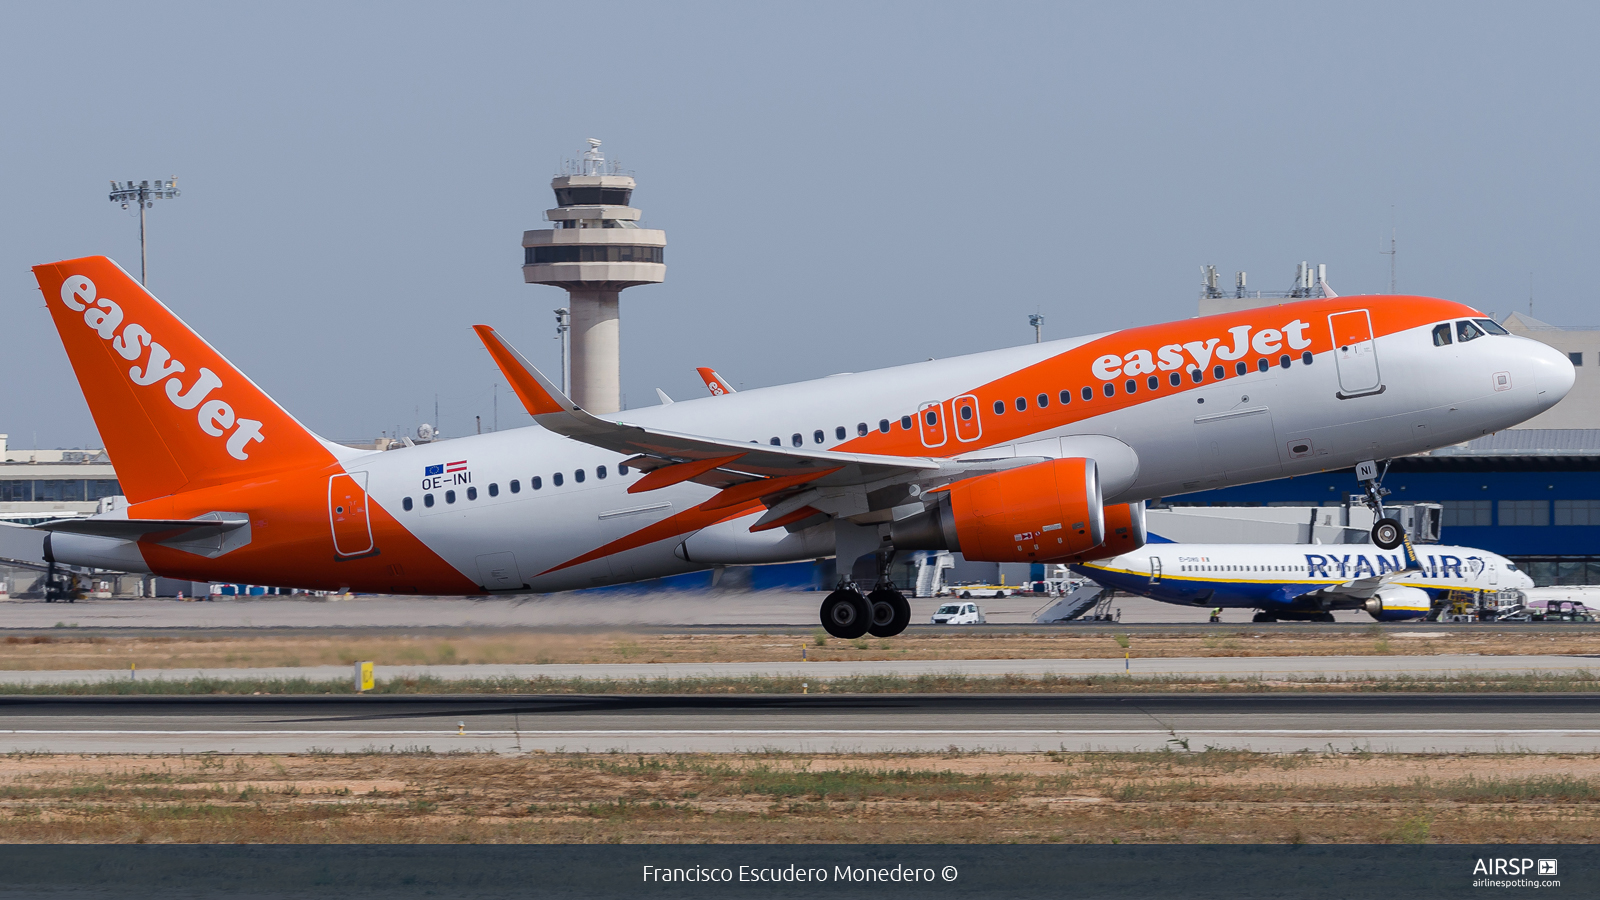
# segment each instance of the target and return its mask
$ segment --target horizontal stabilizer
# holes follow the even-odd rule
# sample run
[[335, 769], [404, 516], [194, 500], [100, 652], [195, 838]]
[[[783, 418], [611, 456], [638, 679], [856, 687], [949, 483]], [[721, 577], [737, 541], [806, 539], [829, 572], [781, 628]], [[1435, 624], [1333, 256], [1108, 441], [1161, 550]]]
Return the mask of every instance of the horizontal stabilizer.
[[130, 540], [137, 540], [148, 535], [184, 533], [184, 537], [200, 537], [208, 534], [219, 534], [249, 525], [249, 516], [244, 513], [212, 513], [207, 516], [191, 519], [138, 519], [103, 517], [75, 518], [50, 521], [32, 526], [35, 530]]

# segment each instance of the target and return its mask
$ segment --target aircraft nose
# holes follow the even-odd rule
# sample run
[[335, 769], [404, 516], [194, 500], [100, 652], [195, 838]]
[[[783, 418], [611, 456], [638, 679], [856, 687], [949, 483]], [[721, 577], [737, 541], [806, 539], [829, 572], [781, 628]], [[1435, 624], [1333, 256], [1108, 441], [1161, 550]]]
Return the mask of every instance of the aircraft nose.
[[1523, 339], [1528, 346], [1523, 348], [1523, 353], [1533, 370], [1536, 398], [1541, 412], [1553, 406], [1568, 394], [1575, 384], [1576, 370], [1572, 362], [1564, 352], [1532, 339]]

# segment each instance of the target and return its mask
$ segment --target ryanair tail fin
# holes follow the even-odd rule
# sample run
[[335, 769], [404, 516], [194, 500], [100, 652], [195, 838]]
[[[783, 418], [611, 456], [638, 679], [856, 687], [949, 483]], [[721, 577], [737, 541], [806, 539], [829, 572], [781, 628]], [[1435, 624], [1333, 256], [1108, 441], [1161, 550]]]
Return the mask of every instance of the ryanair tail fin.
[[306, 429], [114, 262], [104, 257], [90, 257], [35, 266], [34, 272], [126, 497], [135, 503], [196, 487], [293, 467], [325, 465], [336, 458], [328, 445]]

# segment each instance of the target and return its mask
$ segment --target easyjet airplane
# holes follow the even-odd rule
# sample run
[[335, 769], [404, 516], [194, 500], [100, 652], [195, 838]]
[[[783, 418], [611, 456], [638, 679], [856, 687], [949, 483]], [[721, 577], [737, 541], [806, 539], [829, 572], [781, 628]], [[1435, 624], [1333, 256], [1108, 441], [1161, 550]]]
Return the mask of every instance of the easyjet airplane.
[[1556, 404], [1575, 381], [1566, 356], [1538, 342], [1512, 336], [1470, 306], [1407, 295], [1319, 299], [673, 403], [602, 418], [578, 408], [490, 328], [475, 329], [537, 423], [531, 427], [379, 452], [353, 450], [313, 435], [108, 258], [91, 257], [37, 266], [35, 274], [126, 495], [127, 506], [105, 516], [45, 523], [47, 555], [65, 563], [186, 579], [407, 594], [469, 594], [560, 591], [657, 577], [715, 566], [839, 557], [840, 584], [821, 605], [822, 624], [836, 636], [895, 635], [909, 622], [909, 604], [886, 576], [895, 551], [947, 548], [981, 561], [1064, 562], [1113, 557], [1138, 548], [1145, 498], [1332, 469], [1452, 444], [1518, 423]]

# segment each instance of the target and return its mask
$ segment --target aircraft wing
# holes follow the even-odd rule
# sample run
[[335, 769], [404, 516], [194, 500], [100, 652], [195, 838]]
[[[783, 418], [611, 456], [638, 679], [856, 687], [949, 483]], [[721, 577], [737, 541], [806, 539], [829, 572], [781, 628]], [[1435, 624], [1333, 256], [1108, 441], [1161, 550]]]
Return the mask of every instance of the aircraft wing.
[[1405, 568], [1370, 577], [1354, 580], [1324, 588], [1322, 592], [1360, 600], [1367, 600], [1384, 587], [1394, 582], [1422, 571], [1422, 567], [1408, 536], [1403, 540]]
[[580, 408], [487, 325], [473, 327], [522, 402], [539, 426], [572, 439], [630, 456], [626, 463], [647, 473], [628, 490], [635, 494], [688, 481], [721, 489], [721, 493], [706, 502], [706, 508], [714, 509], [759, 499], [772, 509], [759, 527], [805, 509], [835, 515], [856, 515], [913, 501], [926, 487], [1037, 462], [1043, 458], [1015, 457], [960, 461], [927, 457], [893, 456], [792, 448], [672, 432], [599, 418]]

